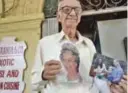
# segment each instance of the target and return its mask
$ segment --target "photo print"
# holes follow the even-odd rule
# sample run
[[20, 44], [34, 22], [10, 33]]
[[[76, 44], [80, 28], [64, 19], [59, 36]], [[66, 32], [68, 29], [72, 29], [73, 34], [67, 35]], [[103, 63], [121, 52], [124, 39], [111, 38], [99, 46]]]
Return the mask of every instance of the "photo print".
[[61, 71], [57, 76], [57, 81], [60, 82], [76, 83], [80, 82], [81, 78], [80, 80], [79, 69], [80, 60], [79, 56], [79, 52], [75, 46], [71, 43], [65, 43], [61, 45], [63, 46], [62, 47], [61, 49], [59, 58], [60, 58], [61, 63], [62, 67]]
[[117, 84], [119, 83], [123, 76], [124, 75], [128, 74], [127, 73], [127, 62], [125, 61], [120, 60], [111, 58], [104, 55], [102, 55], [98, 53], [97, 52], [94, 56], [90, 72], [90, 74], [92, 77], [96, 77], [100, 79], [105, 80], [112, 83]]
[[127, 62], [125, 61], [119, 60], [112, 58], [106, 56], [98, 53], [95, 53], [90, 71], [90, 76], [92, 76], [94, 80], [94, 84], [96, 85], [100, 92], [101, 93], [111, 93], [110, 88], [109, 84], [110, 85], [115, 84], [119, 84], [121, 80], [124, 77], [122, 76], [127, 74]]

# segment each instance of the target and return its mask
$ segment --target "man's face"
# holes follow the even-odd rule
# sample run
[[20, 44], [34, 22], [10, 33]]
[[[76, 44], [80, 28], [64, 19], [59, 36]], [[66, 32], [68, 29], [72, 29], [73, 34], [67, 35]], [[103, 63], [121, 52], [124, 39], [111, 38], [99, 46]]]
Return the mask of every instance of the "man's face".
[[63, 29], [68, 28], [72, 28], [70, 29], [74, 28], [73, 29], [77, 27], [77, 26], [80, 21], [81, 17], [81, 13], [82, 11], [80, 3], [76, 0], [63, 0], [65, 1], [61, 1], [59, 4], [58, 13], [57, 17], [58, 15], [58, 20], [61, 24]]

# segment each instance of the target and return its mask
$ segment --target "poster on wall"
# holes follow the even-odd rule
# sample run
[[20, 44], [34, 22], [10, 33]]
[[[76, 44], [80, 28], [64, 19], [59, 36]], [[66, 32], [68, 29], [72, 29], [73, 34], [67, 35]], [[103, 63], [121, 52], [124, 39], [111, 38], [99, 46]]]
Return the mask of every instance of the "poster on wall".
[[99, 37], [101, 46], [101, 50], [102, 54], [113, 58], [118, 59], [125, 61], [126, 61], [126, 56], [125, 52], [123, 39], [126, 37], [127, 37], [127, 19], [125, 18], [123, 19], [108, 20], [106, 21], [98, 21], [97, 25], [98, 24], [99, 33]]
[[25, 59], [24, 58], [24, 54], [26, 47], [26, 45], [24, 41], [16, 42], [15, 39], [17, 38], [13, 37], [4, 37], [0, 42], [0, 93], [23, 93], [23, 92], [25, 85], [24, 81], [23, 80], [23, 74], [24, 70], [26, 67]]

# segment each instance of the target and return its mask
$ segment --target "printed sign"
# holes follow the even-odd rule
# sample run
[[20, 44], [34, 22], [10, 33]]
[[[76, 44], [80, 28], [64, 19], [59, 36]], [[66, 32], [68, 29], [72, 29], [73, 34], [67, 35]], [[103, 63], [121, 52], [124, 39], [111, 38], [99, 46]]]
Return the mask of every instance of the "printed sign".
[[26, 44], [22, 41], [23, 42], [17, 42], [15, 41], [15, 37], [7, 37], [3, 38], [0, 42], [0, 93], [22, 93], [24, 89], [25, 84], [23, 80], [23, 72], [26, 67], [26, 65], [24, 57], [24, 53], [26, 48]]

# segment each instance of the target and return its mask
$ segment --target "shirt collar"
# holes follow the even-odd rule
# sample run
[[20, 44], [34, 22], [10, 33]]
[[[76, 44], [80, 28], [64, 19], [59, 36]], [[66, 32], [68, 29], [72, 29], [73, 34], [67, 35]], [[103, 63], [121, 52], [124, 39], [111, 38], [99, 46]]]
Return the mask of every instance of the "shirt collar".
[[[67, 39], [63, 30], [59, 33], [59, 40], [58, 38], [59, 42], [60, 42], [66, 39], [68, 40], [68, 37]], [[75, 43], [80, 43], [84, 41], [84, 39], [82, 35], [77, 31], [78, 39], [79, 40]]]

